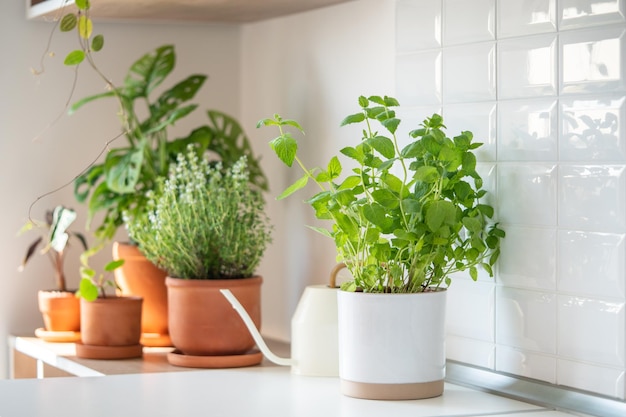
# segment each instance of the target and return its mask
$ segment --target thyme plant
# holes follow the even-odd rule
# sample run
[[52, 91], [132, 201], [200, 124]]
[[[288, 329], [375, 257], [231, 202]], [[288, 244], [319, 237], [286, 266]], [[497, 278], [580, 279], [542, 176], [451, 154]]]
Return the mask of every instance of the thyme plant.
[[250, 185], [247, 159], [244, 155], [231, 167], [223, 167], [221, 162], [212, 164], [191, 146], [186, 152], [179, 154], [175, 167], [157, 190], [149, 193], [146, 214], [127, 222], [129, 235], [138, 244], [140, 249], [149, 260], [173, 277], [189, 279], [220, 279], [243, 278], [252, 276], [261, 259], [267, 245], [271, 241], [269, 221], [264, 210], [264, 201], [259, 190]]
[[341, 286], [346, 291], [409, 293], [437, 290], [451, 285], [450, 275], [460, 271], [468, 271], [473, 280], [477, 279], [479, 265], [493, 277], [493, 267], [500, 253], [499, 244], [505, 233], [496, 223], [489, 224], [494, 215], [494, 208], [482, 201], [485, 195], [482, 179], [476, 170], [476, 158], [473, 151], [483, 144], [473, 142], [473, 133], [465, 131], [453, 138], [447, 138], [442, 117], [436, 114], [425, 120], [421, 126], [410, 132], [410, 143], [401, 149], [396, 133], [401, 122], [392, 108], [400, 105], [394, 98], [374, 96], [368, 98], [361, 96], [359, 100], [360, 111], [345, 118], [341, 125], [361, 123], [364, 131], [357, 145], [343, 148], [340, 153], [358, 166], [341, 179], [342, 165], [337, 156], [333, 157], [325, 168], [307, 168], [297, 154], [297, 142], [286, 128], [290, 126], [302, 131], [302, 127], [294, 120], [284, 119], [279, 115], [260, 121], [257, 126], [277, 126], [280, 134], [269, 143], [281, 161], [291, 168], [295, 161], [305, 173], [277, 198], [282, 199], [302, 188], [311, 180], [322, 190], [308, 200], [318, 219], [331, 220], [332, 229], [313, 228], [334, 240], [338, 253], [338, 261], [344, 262], [355, 279]]

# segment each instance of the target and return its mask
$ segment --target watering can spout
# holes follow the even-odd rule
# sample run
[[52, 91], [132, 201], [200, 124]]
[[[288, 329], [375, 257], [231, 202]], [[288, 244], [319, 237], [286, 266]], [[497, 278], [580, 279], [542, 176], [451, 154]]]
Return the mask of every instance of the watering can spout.
[[290, 366], [295, 364], [294, 360], [290, 358], [283, 358], [276, 355], [269, 349], [248, 313], [231, 291], [227, 289], [220, 289], [220, 291], [230, 303], [234, 309], [239, 315], [243, 321], [253, 338], [258, 347], [266, 358], [277, 365]]

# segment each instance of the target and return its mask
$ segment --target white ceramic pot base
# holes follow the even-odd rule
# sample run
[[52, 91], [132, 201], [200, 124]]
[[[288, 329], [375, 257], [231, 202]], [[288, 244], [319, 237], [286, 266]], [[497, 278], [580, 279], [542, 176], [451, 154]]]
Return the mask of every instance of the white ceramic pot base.
[[420, 383], [404, 383], [392, 384], [370, 383], [357, 382], [341, 379], [341, 391], [344, 395], [356, 398], [375, 400], [413, 400], [431, 398], [442, 395], [444, 388], [444, 380]]

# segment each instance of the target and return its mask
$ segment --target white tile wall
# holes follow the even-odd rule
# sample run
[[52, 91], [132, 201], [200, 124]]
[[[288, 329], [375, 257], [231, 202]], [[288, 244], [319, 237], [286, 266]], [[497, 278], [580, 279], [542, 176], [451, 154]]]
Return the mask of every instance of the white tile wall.
[[626, 400], [626, 121], [626, 0], [397, 0], [397, 28], [396, 95], [405, 107], [403, 115], [418, 122], [435, 111], [441, 112], [451, 135], [469, 129], [484, 146], [477, 151], [480, 166], [499, 220], [507, 232], [495, 280], [482, 274], [476, 284], [464, 276], [456, 277], [449, 294], [447, 357], [470, 364]]

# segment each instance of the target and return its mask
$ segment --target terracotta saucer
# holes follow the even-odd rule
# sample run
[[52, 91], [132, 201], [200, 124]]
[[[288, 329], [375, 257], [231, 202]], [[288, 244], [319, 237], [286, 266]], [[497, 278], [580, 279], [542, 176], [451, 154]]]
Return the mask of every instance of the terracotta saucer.
[[263, 354], [259, 351], [255, 349], [246, 353], [238, 355], [210, 356], [202, 356], [184, 355], [178, 350], [168, 353], [167, 359], [170, 364], [175, 366], [197, 368], [232, 368], [252, 366], [260, 363], [263, 358]]
[[143, 348], [141, 344], [125, 346], [108, 346], [86, 345], [76, 341], [76, 356], [81, 358], [92, 359], [125, 359], [141, 357], [143, 353]]
[[143, 346], [152, 347], [172, 347], [173, 345], [170, 338], [169, 334], [147, 333], [142, 333], [140, 342]]
[[37, 328], [35, 331], [35, 336], [47, 342], [64, 343], [69, 343], [79, 341], [81, 336], [80, 332], [70, 331], [48, 331], [43, 328]]

